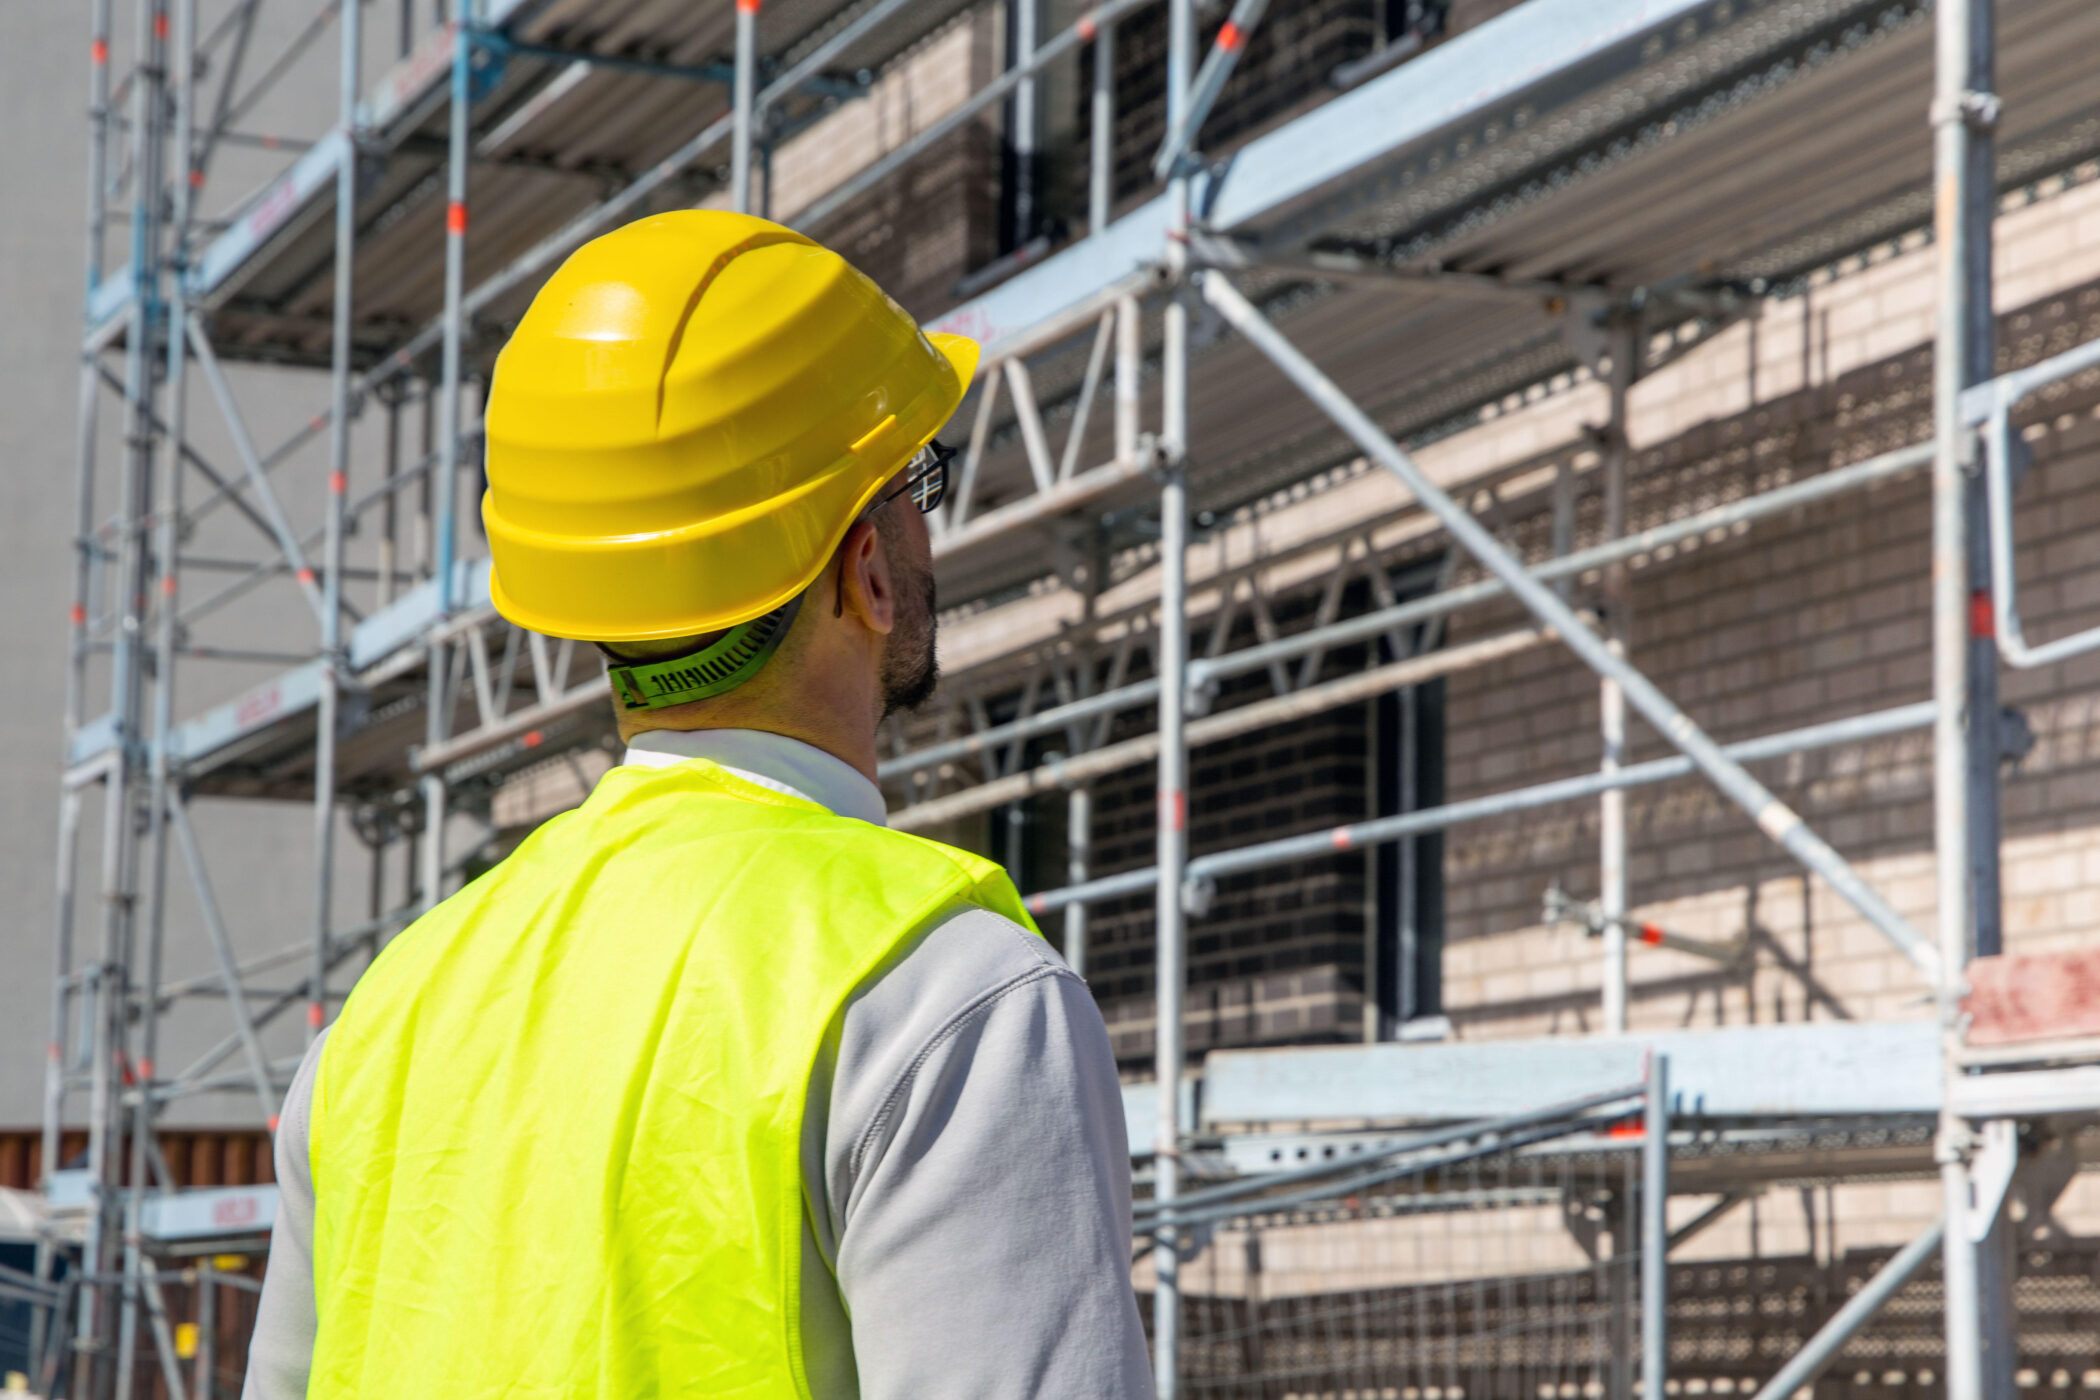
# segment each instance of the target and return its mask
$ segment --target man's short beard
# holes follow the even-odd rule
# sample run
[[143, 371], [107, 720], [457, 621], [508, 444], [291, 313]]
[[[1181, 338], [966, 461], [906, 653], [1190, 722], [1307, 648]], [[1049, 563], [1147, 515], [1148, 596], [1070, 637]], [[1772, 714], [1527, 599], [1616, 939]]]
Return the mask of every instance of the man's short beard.
[[903, 558], [903, 551], [892, 546], [887, 532], [879, 530], [893, 575], [899, 582], [900, 612], [885, 649], [880, 676], [885, 718], [900, 710], [915, 711], [933, 696], [940, 677], [936, 652], [936, 590], [933, 572]]

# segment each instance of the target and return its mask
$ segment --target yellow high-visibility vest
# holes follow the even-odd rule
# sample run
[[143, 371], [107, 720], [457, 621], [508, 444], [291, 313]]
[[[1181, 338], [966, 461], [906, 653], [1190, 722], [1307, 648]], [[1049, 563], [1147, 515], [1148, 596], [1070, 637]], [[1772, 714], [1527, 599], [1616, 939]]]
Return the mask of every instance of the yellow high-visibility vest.
[[937, 843], [830, 813], [696, 759], [665, 768], [615, 768], [580, 809], [547, 823], [495, 869], [405, 931], [355, 986], [321, 1056], [311, 1102], [310, 1157], [317, 1205], [312, 1248], [318, 1329], [308, 1396], [640, 1400], [656, 1397], [809, 1397], [799, 1317], [802, 1219], [822, 1185], [801, 1180], [805, 1093], [824, 1038], [853, 990], [945, 906], [976, 903], [1033, 928], [1007, 876], [992, 863]]

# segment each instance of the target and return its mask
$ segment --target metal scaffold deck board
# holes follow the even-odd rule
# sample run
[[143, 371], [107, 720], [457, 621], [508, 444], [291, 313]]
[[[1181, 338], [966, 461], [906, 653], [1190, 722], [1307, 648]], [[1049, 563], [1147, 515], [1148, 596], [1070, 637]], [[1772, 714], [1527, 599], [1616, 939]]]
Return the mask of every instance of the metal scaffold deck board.
[[[1930, 226], [1929, 154], [1915, 137], [1931, 72], [1930, 7], [1921, 0], [1802, 0], [1792, 3], [1533, 0], [1250, 143], [1199, 181], [1193, 204], [1213, 231], [1243, 240], [1253, 261], [1279, 260], [1264, 276], [1270, 312], [1388, 432], [1402, 439], [1459, 422], [1482, 406], [1582, 369], [1560, 319], [1541, 308], [1556, 287], [1569, 294], [1562, 316], [1585, 312], [1575, 299], [1651, 289], [1651, 332], [1697, 319], [1665, 291], [1757, 293]], [[1199, 345], [1192, 391], [1191, 493], [1198, 508], [1231, 507], [1354, 455], [1317, 413], [1277, 389], [1265, 363], [1241, 342]], [[1998, 131], [2000, 188], [2016, 189], [2100, 155], [2100, 117], [2092, 112], [2087, 54], [2100, 44], [2100, 11], [2077, 0], [2006, 0], [1999, 63], [2005, 114]], [[1001, 347], [1154, 264], [1167, 227], [1164, 196], [931, 323]], [[1018, 552], [985, 547], [944, 565], [944, 590], [961, 600], [1025, 582]], [[1307, 249], [1348, 249], [1392, 262], [1398, 275], [1379, 287], [1354, 279], [1344, 296], [1296, 263]], [[987, 500], [1025, 494], [1030, 476], [1016, 441], [985, 462]], [[1084, 360], [1083, 345], [1036, 372], [1036, 390], [1046, 406], [1069, 394]], [[1147, 490], [1135, 482], [1107, 504], [1135, 503]], [[1107, 459], [1107, 438], [1099, 429], [1087, 460]], [[1503, 300], [1481, 295], [1487, 278], [1508, 284]], [[1445, 273], [1470, 278], [1462, 297]]]
[[[735, 28], [731, 7], [637, 3], [606, 5], [557, 0], [491, 0], [475, 31], [471, 86], [476, 140], [470, 189], [475, 225], [468, 277], [476, 282], [528, 251], [730, 110], [725, 66]], [[314, 365], [328, 361], [335, 190], [339, 165], [354, 150], [360, 167], [354, 339], [359, 364], [374, 364], [442, 312], [442, 246], [446, 215], [443, 175], [456, 26], [435, 27], [374, 86], [360, 106], [355, 141], [333, 130], [240, 204], [234, 224], [200, 250], [188, 281], [192, 300], [211, 311], [222, 355]], [[845, 93], [967, 9], [967, 0], [924, 0], [872, 26], [833, 58], [822, 90]], [[788, 64], [872, 7], [873, 0], [782, 0], [763, 9], [762, 30], [767, 51]], [[114, 327], [131, 297], [128, 270], [106, 280], [88, 299], [90, 327]], [[486, 309], [499, 322], [521, 310], [538, 283], [531, 280]], [[793, 122], [818, 110], [825, 97], [806, 94], [782, 104], [782, 117]]]

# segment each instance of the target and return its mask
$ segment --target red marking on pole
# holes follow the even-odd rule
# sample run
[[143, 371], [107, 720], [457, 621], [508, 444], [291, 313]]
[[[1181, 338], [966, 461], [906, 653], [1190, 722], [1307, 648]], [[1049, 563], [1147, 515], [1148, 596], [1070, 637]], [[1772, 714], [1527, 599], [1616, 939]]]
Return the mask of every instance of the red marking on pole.
[[329, 488], [332, 494], [340, 495], [345, 492], [347, 484], [347, 477], [341, 470], [330, 473], [329, 482]]
[[59, 1043], [55, 1040], [47, 1043], [47, 1058], [54, 1061], [59, 1059], [62, 1052]]
[[1221, 28], [1216, 40], [1216, 47], [1222, 52], [1231, 52], [1238, 49], [1245, 43], [1246, 33], [1228, 19]]
[[1032, 913], [1041, 914], [1047, 912], [1047, 898], [1039, 896], [1029, 901], [1029, 907]]
[[304, 586], [311, 586], [315, 581], [315, 572], [310, 568], [302, 568], [297, 571], [296, 577], [298, 582]]
[[267, 1131], [274, 1136], [278, 1129], [280, 1119], [279, 1115], [271, 1114], [267, 1120], [266, 1125]]
[[328, 414], [317, 414], [309, 419], [307, 426], [307, 432], [317, 432], [328, 421]]
[[205, 183], [205, 174], [201, 169], [193, 168], [189, 171], [188, 180], [191, 188], [202, 188]]
[[91, 62], [98, 66], [107, 64], [109, 51], [106, 39], [97, 36], [91, 43]]
[[1656, 925], [1646, 923], [1639, 925], [1638, 936], [1641, 942], [1653, 945], [1662, 945], [1665, 936], [1663, 930]]
[[1336, 849], [1343, 850], [1349, 849], [1352, 844], [1352, 839], [1349, 829], [1345, 827], [1338, 827], [1331, 832], [1331, 840]]
[[1986, 590], [1977, 590], [1970, 595], [1969, 624], [1972, 638], [1986, 639], [1995, 638], [1995, 620], [1991, 594]]
[[464, 201], [452, 201], [448, 203], [446, 217], [446, 228], [449, 235], [464, 235], [467, 230], [468, 214]]
[[1609, 1126], [1605, 1131], [1605, 1136], [1612, 1138], [1639, 1138], [1645, 1136], [1645, 1125], [1638, 1121], [1625, 1121]]
[[737, 0], [736, 7], [739, 13], [757, 14], [761, 7], [761, 0]]
[[1075, 25], [1079, 38], [1083, 42], [1090, 42], [1096, 37], [1098, 30], [1098, 24], [1093, 11], [1088, 11], [1080, 16]]
[[525, 748], [530, 749], [537, 748], [543, 741], [543, 731], [536, 729], [527, 732], [522, 738], [522, 743]]
[[1184, 830], [1186, 825], [1186, 793], [1181, 791], [1163, 792], [1159, 796], [1159, 820], [1170, 830], [1178, 832]]
[[84, 625], [88, 616], [83, 605], [76, 603], [69, 608], [69, 622], [76, 627]]
[[150, 1081], [154, 1074], [154, 1062], [149, 1058], [141, 1058], [138, 1063], [138, 1073], [142, 1079]]
[[161, 581], [162, 591], [165, 596], [173, 597], [177, 590], [177, 581], [173, 574], [163, 576]]
[[323, 1005], [319, 1002], [310, 1002], [308, 1006], [307, 1018], [310, 1026], [317, 1029], [322, 1026], [325, 1016]]
[[154, 31], [156, 39], [165, 42], [169, 34], [168, 18], [165, 10], [155, 13], [154, 22]]

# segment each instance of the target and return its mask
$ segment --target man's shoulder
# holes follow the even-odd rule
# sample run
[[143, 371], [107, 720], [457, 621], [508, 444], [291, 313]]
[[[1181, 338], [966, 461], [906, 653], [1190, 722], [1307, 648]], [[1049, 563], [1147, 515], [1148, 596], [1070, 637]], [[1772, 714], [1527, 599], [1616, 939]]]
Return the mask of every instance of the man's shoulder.
[[971, 1021], [993, 1014], [1002, 1004], [1031, 998], [1089, 996], [1083, 983], [1039, 934], [992, 910], [969, 904], [956, 904], [929, 922], [856, 991], [846, 1008], [840, 1028], [839, 1063], [843, 1073], [891, 1076], [907, 1071], [911, 1062]]
[[1079, 982], [1055, 950], [1040, 934], [991, 909], [962, 902], [943, 912], [912, 937], [856, 995], [852, 1011], [866, 1010], [872, 1001], [876, 1013], [902, 1012], [907, 1004], [918, 1009], [912, 1020], [921, 1020], [935, 1007], [954, 1013], [1015, 986], [1049, 978]]

